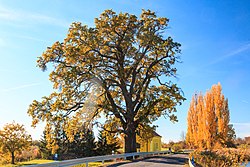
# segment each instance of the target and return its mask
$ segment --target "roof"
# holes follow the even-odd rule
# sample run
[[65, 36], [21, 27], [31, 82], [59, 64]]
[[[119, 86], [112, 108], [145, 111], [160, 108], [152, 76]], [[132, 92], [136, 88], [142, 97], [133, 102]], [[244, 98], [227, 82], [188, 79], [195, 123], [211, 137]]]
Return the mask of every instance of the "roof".
[[157, 132], [153, 131], [153, 136], [154, 136], [163, 137], [161, 136], [157, 133]]

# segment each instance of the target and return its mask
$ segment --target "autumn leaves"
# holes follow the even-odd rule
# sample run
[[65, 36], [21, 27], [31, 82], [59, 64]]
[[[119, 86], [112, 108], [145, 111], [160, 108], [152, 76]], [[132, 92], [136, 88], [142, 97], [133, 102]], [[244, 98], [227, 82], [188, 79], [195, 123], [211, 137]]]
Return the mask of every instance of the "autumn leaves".
[[230, 116], [229, 115], [228, 101], [222, 93], [222, 88], [219, 82], [218, 84], [212, 86], [211, 90], [207, 91], [204, 96], [200, 93], [194, 95], [190, 104], [187, 121], [188, 121], [188, 127], [187, 131], [186, 140], [190, 147], [195, 148], [202, 148], [209, 149], [222, 147], [227, 145], [234, 136], [229, 134], [234, 132], [231, 125], [229, 125]]

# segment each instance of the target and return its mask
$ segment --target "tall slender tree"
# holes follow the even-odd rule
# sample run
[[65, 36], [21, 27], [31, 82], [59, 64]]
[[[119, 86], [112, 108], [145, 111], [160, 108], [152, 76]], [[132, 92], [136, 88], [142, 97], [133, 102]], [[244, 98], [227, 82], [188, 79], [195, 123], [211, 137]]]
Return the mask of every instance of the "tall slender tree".
[[206, 148], [211, 149], [212, 147], [215, 143], [216, 135], [217, 125], [214, 105], [213, 102], [213, 98], [212, 93], [208, 92], [207, 92], [204, 99], [205, 99], [205, 117], [206, 121], [205, 128], [205, 134]]
[[196, 116], [195, 109], [195, 96], [193, 96], [191, 102], [190, 101], [190, 106], [188, 112], [187, 121], [188, 125], [186, 139], [187, 144], [191, 147], [195, 146], [194, 145], [194, 141], [195, 141], [194, 135], [195, 133], [193, 129], [195, 129], [192, 127], [197, 126], [194, 124], [197, 124], [193, 121], [195, 121], [193, 118], [195, 114]]
[[206, 122], [204, 111], [203, 97], [201, 93], [200, 93], [197, 98], [196, 110], [197, 116], [197, 145], [199, 148], [203, 148], [204, 147], [205, 139], [205, 137], [204, 139], [206, 129], [205, 124], [206, 126], [205, 122]]
[[195, 94], [192, 99], [188, 113], [187, 121], [188, 125], [187, 131], [186, 140], [190, 147], [211, 149], [215, 147], [222, 147], [232, 145], [231, 142], [234, 135], [233, 134], [234, 129], [229, 124], [230, 117], [229, 114], [228, 101], [222, 93], [222, 88], [219, 82], [218, 84], [212, 86], [211, 90], [207, 91], [203, 97], [201, 93], [199, 95]]
[[233, 134], [234, 129], [233, 129], [232, 125], [229, 125], [230, 118], [230, 114], [228, 104], [228, 99], [226, 99], [223, 103], [223, 108], [222, 108], [223, 110], [222, 115], [223, 121], [222, 125], [223, 125], [221, 132], [222, 136], [222, 139], [224, 139], [223, 143], [224, 141], [224, 144], [227, 140], [231, 140], [236, 136], [232, 135], [232, 139], [231, 137], [228, 137], [228, 136], [230, 133]]

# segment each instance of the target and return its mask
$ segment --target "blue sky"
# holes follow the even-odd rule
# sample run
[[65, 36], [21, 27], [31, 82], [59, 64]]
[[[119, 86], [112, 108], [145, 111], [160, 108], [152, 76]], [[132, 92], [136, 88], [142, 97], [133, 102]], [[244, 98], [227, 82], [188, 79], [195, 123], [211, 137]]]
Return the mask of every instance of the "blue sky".
[[165, 142], [172, 140], [176, 141], [180, 139], [181, 132], [186, 130], [186, 118], [190, 100], [195, 91], [200, 91], [204, 92], [209, 89], [214, 84], [221, 82], [224, 94], [229, 100], [229, 104], [231, 116], [231, 123], [233, 123], [238, 137], [250, 136], [250, 87], [250, 15], [250, 2], [246, 0], [230, 0], [226, 1], [210, 0], [192, 0], [182, 1], [178, 0], [174, 1], [162, 0], [104, 0], [75, 1], [63, 0], [24, 0], [26, 1], [16, 0], [8, 1], [0, 0], [0, 129], [4, 124], [14, 121], [24, 124], [35, 139], [39, 139], [43, 129], [42, 124], [35, 129], [30, 127], [31, 119], [26, 115], [29, 104], [35, 99], [38, 100], [43, 96], [49, 95], [52, 90], [52, 85], [48, 79], [49, 72], [43, 72], [36, 67], [36, 60], [45, 50], [47, 46], [51, 46], [54, 42], [63, 40], [71, 23], [75, 21], [79, 21], [90, 26], [94, 26], [93, 21], [102, 12], [106, 9], [112, 9], [117, 12], [128, 12], [139, 16], [141, 9], [150, 9], [156, 12], [158, 16], [170, 18], [169, 28], [166, 33], [174, 38], [174, 40], [182, 44], [182, 52], [181, 57], [183, 62], [177, 65], [178, 71], [178, 79], [175, 80], [184, 92], [187, 99], [182, 106], [178, 107], [178, 123], [173, 124], [168, 120], [161, 118], [155, 123], [159, 126], [157, 132], [162, 135]]

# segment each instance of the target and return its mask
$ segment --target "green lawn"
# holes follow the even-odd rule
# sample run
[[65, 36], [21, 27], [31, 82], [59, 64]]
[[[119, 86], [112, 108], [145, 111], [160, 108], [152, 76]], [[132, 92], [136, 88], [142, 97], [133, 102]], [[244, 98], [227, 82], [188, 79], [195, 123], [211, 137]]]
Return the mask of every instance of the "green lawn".
[[38, 160], [34, 160], [23, 162], [17, 163], [14, 165], [9, 164], [7, 165], [0, 165], [0, 167], [16, 167], [30, 165], [41, 164], [46, 163], [53, 162], [53, 160], [45, 160], [42, 159]]

